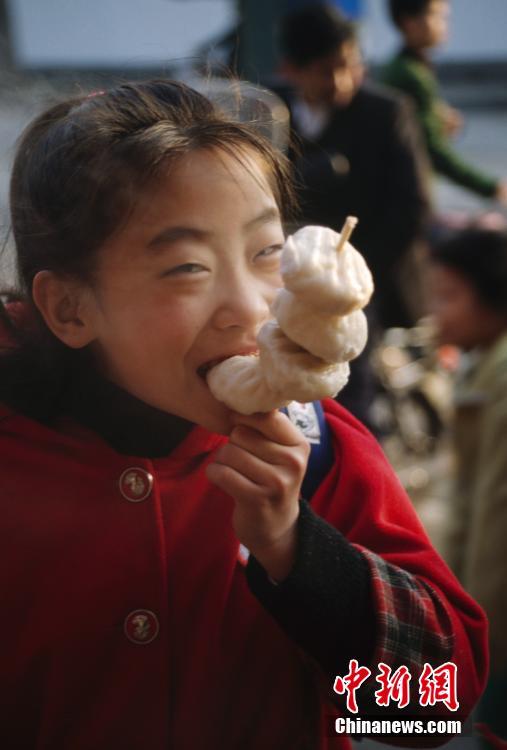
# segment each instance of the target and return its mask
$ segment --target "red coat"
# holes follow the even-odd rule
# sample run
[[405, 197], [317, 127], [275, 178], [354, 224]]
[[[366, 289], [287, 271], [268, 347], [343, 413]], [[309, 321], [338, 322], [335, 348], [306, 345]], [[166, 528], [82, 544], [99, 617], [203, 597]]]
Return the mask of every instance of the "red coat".
[[[290, 750], [347, 746], [346, 738], [329, 739], [316, 725], [330, 710], [325, 695], [318, 696], [304, 658], [249, 590], [230, 523], [232, 500], [208, 482], [203, 472], [212, 452], [225, 439], [197, 427], [166, 460], [121, 456], [94, 434], [69, 422], [56, 431], [2, 408], [0, 415], [0, 496], [2, 505], [0, 586], [2, 606], [0, 633], [0, 745], [9, 750], [20, 748], [62, 750], [229, 750], [240, 748]], [[345, 420], [342, 411], [330, 401], [326, 407], [336, 446], [336, 464], [311, 501], [314, 509], [354, 542], [432, 583], [453, 626], [456, 639], [453, 658], [458, 666], [461, 706], [468, 712], [479, 696], [485, 673], [485, 623], [480, 609], [467, 597], [430, 546], [405, 495], [373, 440]]]

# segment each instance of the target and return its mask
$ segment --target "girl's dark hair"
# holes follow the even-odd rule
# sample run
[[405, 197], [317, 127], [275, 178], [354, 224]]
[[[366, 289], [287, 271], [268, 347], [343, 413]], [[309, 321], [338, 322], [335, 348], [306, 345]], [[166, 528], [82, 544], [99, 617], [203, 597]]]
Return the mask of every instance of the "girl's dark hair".
[[92, 282], [98, 249], [134, 208], [139, 191], [158, 178], [171, 162], [197, 149], [216, 149], [242, 161], [246, 150], [254, 151], [263, 163], [276, 200], [283, 214], [295, 207], [287, 162], [258, 131], [223, 114], [205, 97], [182, 83], [165, 80], [123, 84], [109, 91], [73, 98], [54, 105], [35, 119], [21, 138], [13, 166], [10, 190], [11, 221], [16, 250], [19, 289], [18, 298], [23, 302], [21, 315], [7, 314], [4, 306], [0, 305], [0, 341], [4, 341], [0, 364], [0, 400], [13, 400], [14, 382], [26, 381], [27, 385], [20, 402], [25, 402], [34, 380], [54, 383], [55, 392], [61, 387], [61, 379], [70, 362], [87, 355], [67, 348], [49, 332], [33, 304], [31, 293], [33, 279], [37, 272], [44, 269]]
[[478, 228], [470, 228], [457, 233], [433, 247], [430, 252], [432, 261], [453, 269], [466, 279], [475, 290], [481, 302], [487, 307], [501, 314], [507, 314], [507, 232], [496, 231]]
[[399, 28], [404, 18], [409, 17], [417, 17], [425, 12], [430, 4], [431, 0], [389, 0], [388, 3], [389, 13], [394, 24]]
[[278, 31], [279, 44], [282, 55], [290, 62], [298, 66], [303, 67], [334, 52], [347, 42], [355, 40], [357, 35], [355, 25], [347, 20], [337, 8], [328, 4], [321, 4], [306, 7], [288, 14], [280, 20]]

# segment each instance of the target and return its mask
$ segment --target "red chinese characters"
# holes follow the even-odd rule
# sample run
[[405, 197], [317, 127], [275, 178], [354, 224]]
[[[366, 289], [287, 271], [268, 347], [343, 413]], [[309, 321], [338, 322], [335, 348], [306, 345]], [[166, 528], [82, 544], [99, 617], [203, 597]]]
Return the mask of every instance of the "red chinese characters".
[[355, 713], [359, 712], [356, 699], [356, 691], [371, 674], [371, 670], [366, 667], [360, 667], [355, 659], [349, 661], [349, 672], [344, 677], [336, 676], [333, 688], [336, 693], [341, 694], [347, 693], [346, 705], [349, 712]]
[[[457, 695], [457, 666], [451, 662], [447, 662], [434, 668], [426, 662], [418, 681], [419, 689], [419, 705], [424, 706], [433, 706], [437, 703], [443, 703], [449, 710], [456, 711], [459, 707]], [[375, 699], [378, 706], [389, 706], [392, 702], [397, 703], [400, 710], [410, 704], [410, 683], [412, 676], [408, 668], [404, 665], [400, 666], [393, 672], [392, 668], [381, 661], [378, 665], [378, 673], [375, 678], [380, 685], [379, 689], [375, 691]], [[341, 695], [346, 694], [346, 707], [349, 712], [356, 714], [358, 710], [356, 692], [372, 673], [370, 669], [359, 665], [356, 659], [352, 659], [349, 663], [349, 672], [343, 676], [336, 676], [333, 687], [334, 691]]]
[[388, 706], [391, 701], [397, 702], [400, 709], [408, 705], [410, 700], [410, 692], [409, 685], [411, 678], [411, 674], [406, 666], [400, 666], [391, 677], [392, 668], [382, 662], [378, 664], [379, 669], [379, 673], [376, 677], [377, 682], [381, 683], [381, 688], [375, 692], [376, 702], [378, 706]]
[[426, 662], [419, 680], [420, 706], [432, 706], [439, 702], [443, 702], [449, 710], [455, 711], [459, 708], [459, 703], [457, 699], [457, 668], [455, 664], [451, 662], [447, 662], [434, 669]]

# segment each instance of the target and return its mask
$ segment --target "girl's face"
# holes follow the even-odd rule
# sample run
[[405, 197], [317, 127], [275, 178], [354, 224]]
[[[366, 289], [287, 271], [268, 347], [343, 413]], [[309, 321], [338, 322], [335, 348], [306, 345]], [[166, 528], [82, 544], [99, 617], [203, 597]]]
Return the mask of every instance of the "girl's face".
[[505, 326], [500, 315], [488, 307], [481, 301], [471, 283], [463, 276], [456, 271], [449, 267], [435, 263], [429, 268], [429, 287], [431, 291], [431, 309], [436, 323], [439, 341], [443, 344], [452, 344], [466, 350], [479, 346], [485, 346], [493, 342]]
[[270, 317], [269, 306], [281, 281], [279, 273], [280, 252], [284, 239], [278, 208], [259, 159], [252, 153], [243, 153], [244, 166], [232, 157], [219, 151], [201, 150], [189, 154], [171, 166], [166, 177], [141, 198], [129, 220], [101, 249], [96, 284], [93, 290], [91, 311], [95, 350], [103, 373], [118, 385], [150, 405], [200, 424], [213, 431], [227, 433], [230, 429], [230, 411], [212, 396], [204, 375], [210, 364], [233, 355], [257, 351], [256, 335], [263, 323]]

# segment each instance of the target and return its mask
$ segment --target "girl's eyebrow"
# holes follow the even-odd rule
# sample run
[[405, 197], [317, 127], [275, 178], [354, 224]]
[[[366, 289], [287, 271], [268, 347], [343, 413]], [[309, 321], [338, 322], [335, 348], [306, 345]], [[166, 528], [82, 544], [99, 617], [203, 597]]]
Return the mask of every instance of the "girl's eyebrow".
[[[148, 248], [155, 248], [159, 245], [164, 244], [169, 244], [184, 239], [192, 239], [203, 240], [211, 234], [209, 231], [197, 227], [173, 226], [163, 230], [148, 242]], [[278, 208], [272, 205], [244, 224], [245, 231], [252, 231], [262, 225], [268, 223], [276, 221], [280, 221], [280, 214]]]
[[280, 221], [280, 214], [278, 208], [275, 206], [271, 206], [264, 210], [258, 215], [246, 223], [244, 228], [247, 230], [251, 230], [256, 228], [261, 225], [275, 221]]
[[188, 238], [201, 240], [207, 236], [209, 232], [195, 227], [173, 226], [163, 230], [148, 242], [148, 248], [155, 248], [159, 245], [164, 244], [169, 244], [179, 240]]

